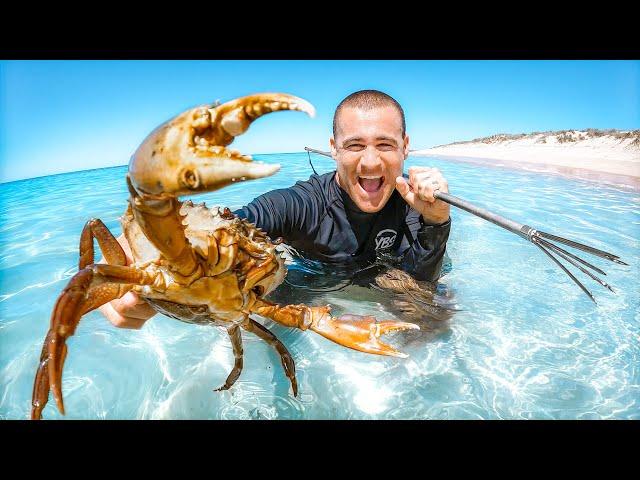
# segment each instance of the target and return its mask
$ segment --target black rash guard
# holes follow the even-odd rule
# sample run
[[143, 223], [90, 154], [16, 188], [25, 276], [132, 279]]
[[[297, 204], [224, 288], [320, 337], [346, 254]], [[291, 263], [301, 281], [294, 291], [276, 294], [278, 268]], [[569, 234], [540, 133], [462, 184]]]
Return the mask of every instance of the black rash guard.
[[321, 175], [313, 175], [306, 181], [299, 181], [292, 187], [270, 191], [258, 197], [234, 214], [246, 219], [265, 231], [272, 238], [283, 237], [284, 241], [308, 258], [324, 262], [359, 263], [374, 261], [380, 254], [393, 259], [398, 266], [419, 280], [434, 281], [439, 277], [450, 229], [451, 219], [440, 225], [425, 225], [420, 214], [406, 203], [396, 189], [383, 209], [375, 213], [362, 212], [335, 180], [335, 171]]

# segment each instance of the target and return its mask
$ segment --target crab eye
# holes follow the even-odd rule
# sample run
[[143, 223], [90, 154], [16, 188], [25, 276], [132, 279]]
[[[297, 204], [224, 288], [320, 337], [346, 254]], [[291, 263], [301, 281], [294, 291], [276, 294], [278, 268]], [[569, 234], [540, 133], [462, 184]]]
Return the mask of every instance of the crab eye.
[[260, 297], [264, 294], [265, 288], [264, 286], [260, 285], [255, 285], [252, 289], [253, 292], [259, 297]]

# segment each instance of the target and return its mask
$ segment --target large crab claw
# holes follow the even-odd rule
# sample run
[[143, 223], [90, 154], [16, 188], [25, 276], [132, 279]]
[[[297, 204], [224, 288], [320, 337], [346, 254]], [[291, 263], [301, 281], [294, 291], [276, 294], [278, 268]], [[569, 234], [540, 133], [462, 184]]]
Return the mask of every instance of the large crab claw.
[[307, 112], [313, 118], [316, 109], [308, 102], [298, 97], [280, 93], [263, 93], [242, 97], [220, 105], [200, 106], [186, 111], [157, 128], [144, 140], [131, 159], [129, 166], [129, 177], [134, 188], [141, 194], [177, 196], [216, 190], [234, 182], [270, 176], [279, 170], [279, 165], [252, 162], [252, 158], [226, 148], [235, 137], [244, 133], [252, 122], [264, 114], [281, 110], [293, 110]]
[[419, 326], [411, 323], [385, 320], [378, 322], [375, 317], [345, 314], [337, 318], [329, 315], [330, 307], [310, 307], [312, 317], [310, 329], [336, 343], [366, 353], [408, 358], [407, 354], [401, 353], [389, 345], [380, 341], [379, 337], [390, 332], [410, 329], [419, 330]]

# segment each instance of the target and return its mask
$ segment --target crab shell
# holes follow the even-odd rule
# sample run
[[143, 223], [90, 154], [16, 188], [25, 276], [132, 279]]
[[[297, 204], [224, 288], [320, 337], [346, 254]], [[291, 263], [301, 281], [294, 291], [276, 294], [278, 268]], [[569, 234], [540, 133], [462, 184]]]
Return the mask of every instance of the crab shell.
[[[131, 247], [136, 266], [164, 280], [151, 286], [137, 287], [142, 297], [176, 303], [169, 309], [184, 312], [184, 306], [201, 308], [202, 313], [228, 321], [235, 321], [243, 317], [251, 303], [244, 281], [243, 272], [251, 276], [251, 286], [260, 297], [273, 290], [283, 281], [285, 274], [284, 264], [268, 237], [251, 224], [219, 210], [180, 202], [177, 196], [214, 191], [232, 183], [270, 176], [278, 171], [281, 166], [253, 161], [251, 157], [227, 148], [235, 137], [244, 133], [257, 118], [271, 112], [286, 110], [302, 111], [313, 117], [316, 109], [302, 98], [280, 93], [262, 93], [239, 98], [226, 103], [192, 108], [159, 126], [143, 141], [131, 159], [127, 178], [131, 195], [130, 206], [122, 220], [124, 232]], [[226, 230], [225, 236], [238, 247], [219, 250], [228, 266], [228, 271], [215, 270], [216, 274], [207, 274], [210, 248], [218, 250], [217, 243], [209, 238], [219, 230]], [[257, 256], [266, 261], [270, 256], [273, 269], [257, 269]]]
[[[148, 285], [137, 288], [139, 294], [164, 314], [174, 318], [192, 323], [216, 323], [222, 325], [226, 322], [240, 322], [245, 316], [239, 312], [250, 301], [248, 292], [243, 293], [235, 273], [215, 279], [206, 276], [197, 279], [187, 287], [176, 281], [176, 273], [171, 270], [159, 251], [147, 238], [133, 216], [130, 208], [121, 219], [124, 234], [130, 246], [135, 266], [144, 269], [153, 275], [159, 274], [162, 279], [160, 290]], [[189, 201], [181, 204], [180, 213], [184, 218], [185, 235], [198, 256], [206, 260], [208, 253], [208, 245], [210, 233], [223, 228], [233, 231], [252, 247], [251, 251], [261, 251], [263, 256], [273, 258], [278, 264], [273, 274], [264, 277], [254, 285], [261, 287], [261, 296], [267, 295], [282, 283], [286, 275], [285, 263], [276, 246], [262, 231], [247, 221], [239, 218], [229, 219], [218, 207], [208, 208], [204, 203], [195, 205]], [[235, 260], [234, 269], [241, 268], [241, 257]], [[216, 322], [217, 317], [223, 322]]]

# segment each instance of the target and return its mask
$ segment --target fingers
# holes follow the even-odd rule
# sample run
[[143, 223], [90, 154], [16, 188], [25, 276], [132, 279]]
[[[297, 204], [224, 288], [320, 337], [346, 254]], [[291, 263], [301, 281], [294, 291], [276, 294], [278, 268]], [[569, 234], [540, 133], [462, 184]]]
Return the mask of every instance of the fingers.
[[129, 292], [120, 299], [116, 299], [100, 307], [100, 310], [111, 323], [118, 328], [135, 329], [140, 329], [148, 319], [154, 316], [156, 312], [146, 301], [142, 299], [134, 292]]
[[405, 178], [399, 175], [396, 179], [396, 188], [404, 199], [409, 205], [415, 205], [416, 197], [416, 193], [412, 191], [410, 186]]
[[[132, 329], [140, 329], [146, 321], [155, 315], [156, 311], [144, 300], [135, 292], [131, 291], [126, 293], [123, 297], [111, 301], [99, 307], [99, 309], [108, 320], [115, 326], [119, 328]], [[125, 236], [122, 234], [116, 239], [123, 249], [125, 253], [127, 266], [133, 264], [132, 252]], [[103, 256], [97, 263], [102, 264], [107, 263]]]
[[115, 303], [114, 307], [121, 315], [145, 320], [153, 316], [156, 312], [150, 305], [135, 292], [129, 292], [120, 299], [115, 300], [111, 303]]
[[122, 234], [116, 239], [123, 249], [127, 260], [126, 264], [127, 266], [132, 264], [133, 262], [132, 253], [131, 248], [124, 234]]
[[449, 205], [441, 200], [437, 200], [434, 195], [436, 191], [448, 193], [448, 182], [437, 168], [423, 167], [410, 167], [408, 171], [409, 176], [408, 180], [401, 176], [396, 178], [396, 188], [400, 194], [409, 205], [420, 213], [425, 222], [432, 224], [441, 224], [449, 218], [450, 209]]
[[408, 171], [409, 175], [409, 182], [411, 185], [413, 190], [421, 200], [431, 203], [437, 201], [433, 194], [437, 191], [448, 193], [448, 182], [437, 168], [423, 167], [410, 167]]

